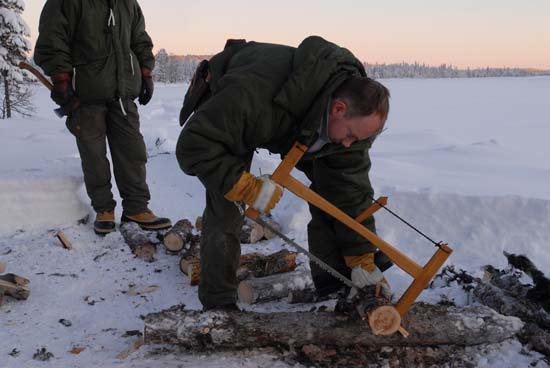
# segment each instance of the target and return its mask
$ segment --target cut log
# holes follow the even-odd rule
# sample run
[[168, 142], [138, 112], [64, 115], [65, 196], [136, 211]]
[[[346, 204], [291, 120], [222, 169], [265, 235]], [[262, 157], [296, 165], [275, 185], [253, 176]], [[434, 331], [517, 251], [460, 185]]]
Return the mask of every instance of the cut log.
[[[267, 228], [265, 228], [257, 223], [252, 221], [244, 224], [241, 231], [241, 243], [248, 244], [253, 244], [258, 242], [263, 239], [269, 240], [276, 236], [272, 231]], [[265, 219], [268, 224], [276, 230], [281, 231], [282, 228], [280, 224], [279, 224], [270, 217]]]
[[292, 272], [282, 273], [265, 277], [251, 278], [240, 282], [238, 288], [238, 297], [240, 302], [246, 304], [255, 304], [280, 299], [287, 298], [291, 290], [300, 290], [312, 287], [312, 281], [310, 273], [305, 270], [300, 272]]
[[165, 246], [169, 251], [174, 252], [178, 252], [182, 250], [187, 242], [191, 241], [190, 237], [194, 228], [190, 221], [186, 219], [183, 219], [176, 222], [170, 230], [165, 234], [163, 242]]
[[27, 279], [17, 275], [9, 273], [5, 275], [0, 275], [0, 295], [7, 295], [20, 300], [24, 300], [28, 299], [30, 292], [27, 286], [30, 281]]
[[195, 227], [197, 231], [202, 231], [202, 216], [198, 216], [195, 222]]
[[120, 231], [126, 243], [131, 249], [133, 254], [137, 257], [147, 262], [152, 262], [156, 259], [154, 257], [156, 249], [156, 246], [150, 242], [147, 232], [140, 228], [139, 224], [132, 222], [125, 222], [120, 227]]
[[[240, 256], [240, 265], [237, 271], [237, 279], [242, 280], [251, 277], [261, 277], [284, 272], [290, 272], [296, 268], [296, 253], [283, 250], [269, 255], [263, 255], [257, 252], [245, 254]], [[180, 270], [189, 277], [190, 264], [192, 264], [192, 270], [191, 285], [197, 285], [200, 280], [200, 262], [197, 257], [189, 256], [183, 256], [180, 260]]]
[[418, 303], [412, 306], [403, 322], [403, 327], [411, 334], [407, 339], [396, 333], [390, 336], [377, 336], [372, 333], [366, 321], [359, 321], [329, 312], [303, 312], [263, 313], [232, 311], [216, 311], [204, 312], [183, 310], [180, 306], [158, 313], [150, 314], [145, 317], [144, 340], [146, 344], [175, 344], [199, 351], [210, 349], [244, 349], [270, 346], [299, 348], [306, 345], [346, 347], [357, 346], [372, 348], [379, 348], [387, 346], [422, 346], [451, 345], [466, 346], [501, 342], [514, 336], [523, 327], [519, 318], [502, 316], [490, 308], [482, 306], [473, 306], [461, 308], [440, 306]]
[[188, 276], [190, 281], [190, 285], [194, 286], [199, 284], [200, 280], [200, 259], [193, 257], [182, 257], [180, 260], [180, 268], [181, 272]]
[[283, 249], [281, 251], [267, 255], [262, 255], [258, 253], [254, 253], [246, 258], [241, 257], [241, 265], [238, 272], [238, 278], [242, 280], [251, 276], [256, 277], [263, 277], [271, 275], [293, 271], [297, 267], [296, 260], [297, 253]]
[[264, 238], [264, 228], [260, 225], [256, 223], [249, 224], [244, 224], [241, 230], [240, 239], [241, 243], [248, 244], [254, 244], [258, 242]]

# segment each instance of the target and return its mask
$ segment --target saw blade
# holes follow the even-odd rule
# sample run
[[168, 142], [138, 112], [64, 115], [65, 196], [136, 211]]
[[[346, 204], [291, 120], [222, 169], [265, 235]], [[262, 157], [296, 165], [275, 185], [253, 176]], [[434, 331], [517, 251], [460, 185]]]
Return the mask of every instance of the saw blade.
[[348, 278], [343, 275], [335, 269], [307, 250], [275, 228], [262, 218], [265, 215], [259, 215], [255, 220], [257, 223], [266, 228], [278, 236], [282, 239], [288, 244], [295, 248], [299, 251], [307, 256], [322, 269], [349, 287], [359, 290], [362, 289], [359, 287]]

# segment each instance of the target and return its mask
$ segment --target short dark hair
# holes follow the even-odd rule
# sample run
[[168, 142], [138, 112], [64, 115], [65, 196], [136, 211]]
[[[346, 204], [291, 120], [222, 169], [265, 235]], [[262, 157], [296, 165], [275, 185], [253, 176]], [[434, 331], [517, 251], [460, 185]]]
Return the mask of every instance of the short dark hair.
[[390, 92], [385, 86], [371, 78], [367, 77], [361, 77], [353, 76], [344, 81], [332, 94], [333, 99], [338, 98], [346, 100], [349, 104], [348, 114], [350, 117], [361, 116], [366, 116], [377, 112], [385, 122], [389, 113], [389, 102]]

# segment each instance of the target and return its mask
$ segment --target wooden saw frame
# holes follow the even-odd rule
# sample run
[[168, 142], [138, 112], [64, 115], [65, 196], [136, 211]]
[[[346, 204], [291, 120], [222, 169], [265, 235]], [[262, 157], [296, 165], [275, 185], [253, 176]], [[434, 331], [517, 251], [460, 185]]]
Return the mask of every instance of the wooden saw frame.
[[[406, 313], [423, 290], [430, 282], [453, 251], [446, 243], [437, 243], [437, 249], [429, 261], [423, 266], [416, 263], [396, 248], [379, 237], [360, 223], [373, 214], [387, 203], [387, 197], [382, 197], [366, 209], [356, 218], [352, 218], [298, 180], [291, 176], [291, 172], [308, 149], [305, 145], [296, 142], [292, 148], [271, 176], [271, 180], [335, 218], [368, 240], [390, 258], [397, 266], [410, 275], [414, 279], [405, 292], [394, 306], [398, 313], [402, 316]], [[248, 208], [245, 215], [253, 220], [257, 219], [260, 213], [252, 208]]]

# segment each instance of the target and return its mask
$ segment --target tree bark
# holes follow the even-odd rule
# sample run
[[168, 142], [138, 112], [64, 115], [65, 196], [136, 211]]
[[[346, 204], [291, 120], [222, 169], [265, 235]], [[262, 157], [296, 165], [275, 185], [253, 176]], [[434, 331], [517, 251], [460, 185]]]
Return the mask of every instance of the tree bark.
[[504, 316], [485, 306], [474, 306], [462, 308], [431, 305], [418, 303], [411, 308], [403, 322], [403, 327], [411, 334], [407, 339], [396, 333], [390, 336], [375, 336], [370, 330], [366, 321], [353, 320], [348, 317], [330, 312], [303, 312], [263, 313], [232, 311], [216, 311], [204, 312], [183, 310], [181, 306], [145, 316], [144, 342], [148, 344], [163, 343], [180, 345], [193, 350], [220, 349], [241, 349], [271, 346], [299, 348], [306, 345], [342, 347], [361, 346], [371, 348], [380, 348], [386, 346], [424, 346], [453, 345], [464, 346], [495, 343], [511, 338], [521, 329], [523, 324], [518, 318]]
[[5, 117], [7, 118], [11, 118], [11, 106], [10, 93], [8, 75], [7, 69], [5, 72], [4, 70], [2, 74], [4, 77], [4, 87], [5, 97], [4, 101], [5, 107], [4, 105]]
[[[253, 276], [258, 277], [268, 276], [279, 273], [290, 272], [296, 268], [296, 253], [283, 250], [269, 255], [263, 255], [259, 253], [252, 253], [241, 255], [240, 260], [240, 265], [237, 271], [237, 279], [242, 280]], [[197, 285], [200, 280], [200, 260], [196, 257], [184, 257], [180, 258], [180, 270], [189, 277], [192, 285]]]
[[147, 232], [140, 228], [138, 224], [133, 222], [125, 222], [120, 227], [120, 231], [126, 243], [131, 249], [133, 254], [147, 262], [152, 262], [156, 259], [154, 257], [156, 250], [156, 246], [150, 242]]
[[303, 270], [303, 272], [292, 272], [282, 273], [265, 277], [247, 279], [240, 282], [238, 288], [238, 297], [240, 302], [246, 304], [253, 304], [266, 302], [279, 299], [287, 298], [289, 294], [292, 290], [296, 290], [311, 289], [313, 285], [310, 273]]
[[164, 244], [167, 249], [172, 252], [178, 252], [185, 248], [185, 256], [198, 256], [196, 249], [201, 237], [193, 235], [193, 226], [190, 221], [186, 219], [181, 219], [165, 234], [163, 241]]
[[242, 280], [251, 276], [256, 277], [263, 277], [275, 274], [293, 271], [297, 266], [296, 261], [297, 253], [283, 249], [281, 251], [267, 255], [263, 255], [258, 253], [253, 253], [246, 257], [241, 257], [240, 263], [240, 267], [238, 271], [238, 278]]

